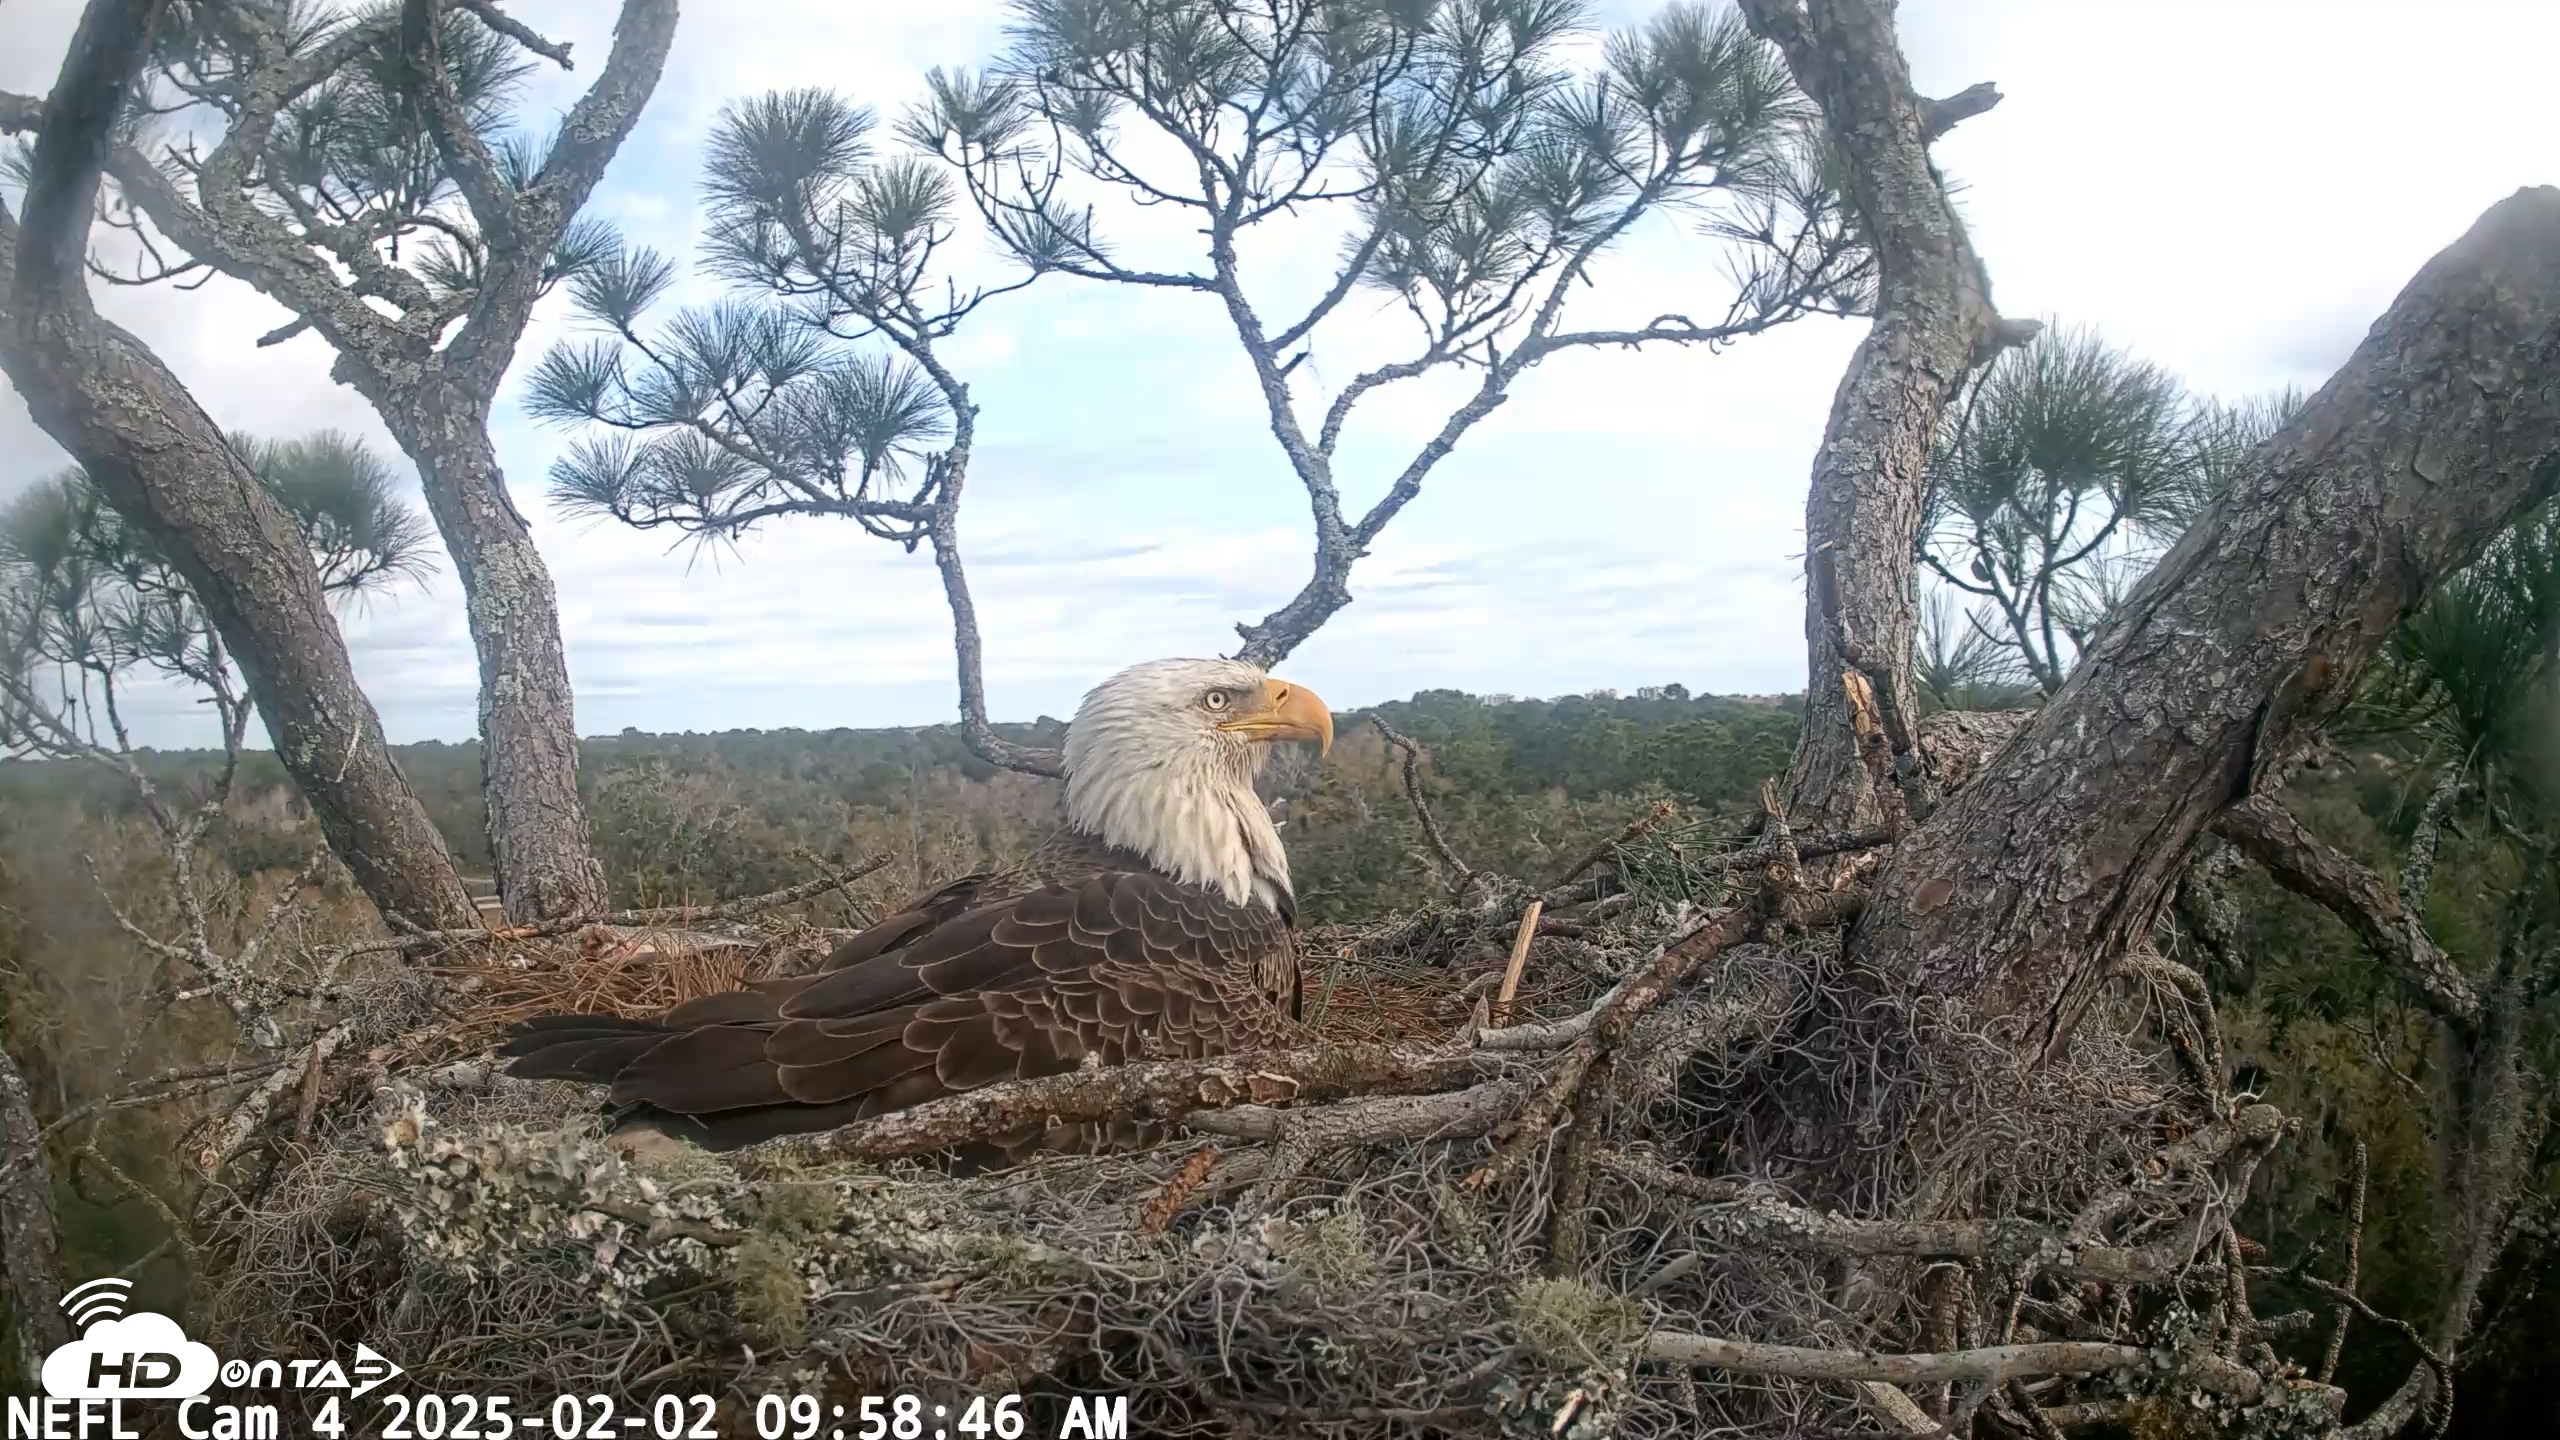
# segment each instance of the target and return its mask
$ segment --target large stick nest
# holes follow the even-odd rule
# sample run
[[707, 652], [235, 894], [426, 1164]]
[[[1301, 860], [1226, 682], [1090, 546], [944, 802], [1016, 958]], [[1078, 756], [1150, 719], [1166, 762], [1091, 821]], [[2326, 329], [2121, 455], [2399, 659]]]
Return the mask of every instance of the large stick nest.
[[[1032, 1395], [1034, 1419], [1068, 1395], [1127, 1394], [1135, 1433], [1642, 1435], [1929, 1427], [1985, 1416], [2025, 1433], [2081, 1413], [2242, 1419], [2272, 1433], [2334, 1424], [2334, 1391], [2298, 1382], [2247, 1315], [2243, 1249], [2227, 1223], [2248, 1167], [2284, 1127], [2173, 1057], [2213, 1047], [2178, 987], [2134, 972], [2063, 1062], [2035, 1065], [1954, 1013], [1843, 963], [1837, 925], [1857, 903], [1854, 867], [1813, 882], [1783, 833], [1743, 855], [1657, 832], [1528, 926], [1526, 891], [1478, 877], [1466, 894], [1385, 926], [1312, 935], [1307, 1044], [1285, 1053], [1080, 1074], [728, 1157], [616, 1141], [588, 1089], [499, 1077], [485, 1049], [504, 1022], [561, 1003], [637, 1011], [810, 962], [813, 936], [734, 943], [611, 934], [541, 938], [445, 961], [431, 988], [465, 1003], [424, 1028], [413, 1004], [387, 1004], [342, 1053], [367, 1055], [295, 1111], [290, 1095], [202, 1212], [225, 1263], [214, 1328], [240, 1353], [312, 1353], [359, 1334], [434, 1388], [585, 1394], [719, 1393], [743, 1412], [762, 1393]], [[1039, 1112], [1137, 1121], [1154, 1143], [970, 1174], [938, 1156], [976, 1128]], [[1496, 1025], [1492, 1005], [1515, 941], [1531, 930], [1519, 989]], [[414, 997], [414, 966], [369, 982]]]

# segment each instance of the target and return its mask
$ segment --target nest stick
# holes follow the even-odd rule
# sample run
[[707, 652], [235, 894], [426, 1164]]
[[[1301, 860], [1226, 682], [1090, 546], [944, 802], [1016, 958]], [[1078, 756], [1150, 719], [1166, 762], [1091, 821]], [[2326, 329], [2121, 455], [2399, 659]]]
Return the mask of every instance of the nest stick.
[[1469, 1051], [1376, 1045], [1351, 1045], [1240, 1053], [1200, 1060], [1148, 1061], [985, 1086], [821, 1134], [766, 1141], [743, 1153], [791, 1162], [815, 1163], [854, 1158], [882, 1159], [939, 1152], [969, 1143], [1058, 1124], [1134, 1119], [1179, 1120], [1191, 1112], [1246, 1103], [1325, 1100], [1357, 1095], [1417, 1094], [1453, 1089], [1495, 1076], [1501, 1066], [1497, 1057]]
[[1544, 905], [1543, 900], [1532, 899], [1526, 908], [1519, 923], [1491, 1015], [1492, 1026], [1497, 1027], [1507, 1026]]
[[1464, 1181], [1468, 1189], [1480, 1190], [1494, 1184], [1539, 1144], [1578, 1094], [1593, 1065], [1626, 1034], [1637, 1018], [1703, 961], [1745, 938], [1757, 917], [1749, 906], [1737, 906], [1701, 924], [1667, 947], [1651, 970], [1635, 983], [1616, 992], [1603, 1004], [1591, 1027], [1568, 1052], [1547, 1083], [1516, 1116], [1499, 1151]]

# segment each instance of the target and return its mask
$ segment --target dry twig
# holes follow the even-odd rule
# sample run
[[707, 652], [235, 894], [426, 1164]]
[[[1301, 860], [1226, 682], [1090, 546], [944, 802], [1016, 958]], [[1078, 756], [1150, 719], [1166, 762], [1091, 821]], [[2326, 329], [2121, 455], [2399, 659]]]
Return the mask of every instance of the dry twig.
[[[2344, 1277], [2339, 1287], [2352, 1295], [2360, 1287], [2361, 1253], [2369, 1176], [2369, 1155], [2365, 1143], [2359, 1138], [2354, 1141], [2354, 1172], [2347, 1230], [2347, 1254]], [[2317, 1378], [2324, 1384], [2331, 1381], [2341, 1358], [2353, 1308], [2343, 1300], [2336, 1308], [2333, 1330], [2325, 1348]]]
[[1389, 744], [1401, 752], [1403, 786], [1426, 839], [1439, 859], [1455, 871], [1460, 884], [1477, 873], [1457, 856], [1443, 835], [1423, 793], [1418, 765], [1422, 751], [1417, 742], [1392, 728], [1383, 718], [1372, 716], [1372, 723]]
[[1499, 988], [1491, 1010], [1491, 1025], [1499, 1028], [1508, 1024], [1532, 941], [1537, 935], [1539, 919], [1544, 907], [1543, 901], [1533, 899], [1526, 908], [1517, 928]]
[[[1830, 1381], [1876, 1381], [1899, 1385], [1954, 1384], [2000, 1385], [2014, 1379], [2152, 1369], [2156, 1361], [2147, 1347], [2096, 1342], [2053, 1342], [1992, 1346], [1954, 1352], [1903, 1354], [1765, 1344], [1669, 1331], [1656, 1331], [1646, 1336], [1641, 1347], [1647, 1357], [1669, 1363]], [[2179, 1356], [2178, 1375], [2199, 1388], [2251, 1403], [2260, 1395], [2264, 1380], [2254, 1371], [2202, 1350]]]

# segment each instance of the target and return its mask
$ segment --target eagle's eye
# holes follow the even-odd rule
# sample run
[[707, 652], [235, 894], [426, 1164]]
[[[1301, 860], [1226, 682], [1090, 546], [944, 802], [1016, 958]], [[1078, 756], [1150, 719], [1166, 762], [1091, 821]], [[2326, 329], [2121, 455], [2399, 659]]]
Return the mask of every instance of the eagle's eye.
[[1230, 692], [1224, 689], [1211, 689], [1203, 696], [1202, 703], [1205, 709], [1213, 713], [1225, 712], [1233, 701]]

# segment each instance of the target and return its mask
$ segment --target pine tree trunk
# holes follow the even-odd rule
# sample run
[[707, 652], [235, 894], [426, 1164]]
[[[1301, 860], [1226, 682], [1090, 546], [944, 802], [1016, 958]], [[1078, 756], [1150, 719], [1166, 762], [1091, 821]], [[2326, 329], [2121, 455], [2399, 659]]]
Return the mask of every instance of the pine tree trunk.
[[[1860, 232], [1877, 256], [1879, 283], [1874, 324], [1854, 354], [1838, 390], [1814, 465], [1806, 512], [1808, 682], [1804, 724], [1791, 774], [1790, 818], [1799, 826], [1843, 830], [1881, 821], [1885, 802], [1865, 766], [1843, 682], [1842, 633], [1873, 672], [1865, 676], [1899, 717], [1917, 714], [1909, 662], [1916, 626], [1913, 568], [1930, 443], [1949, 398], [2003, 328], [1989, 298], [1988, 281], [1927, 154], [1927, 142], [1954, 119], [1916, 94], [1896, 38], [1890, 0], [1744, 0], [1743, 8], [1756, 32], [1778, 44], [1799, 84], [1821, 107], [1829, 134], [1847, 160], [1841, 178]], [[1978, 86], [1964, 114], [1988, 107], [1997, 93]]]
[[2050, 1047], [2067, 1038], [2114, 957], [2146, 931], [2194, 841], [2222, 810], [2249, 795], [2348, 700], [2368, 661], [2425, 594], [2560, 485], [2560, 189], [2542, 186], [2505, 199], [2418, 274], [2340, 370], [2286, 427], [2250, 456], [2241, 477], [2138, 586], [2062, 690], [1968, 787], [1900, 846], [1856, 937], [1869, 958], [1926, 993], [1972, 995], [1979, 1010], [2022, 1020], [2022, 1037]]
[[430, 928], [476, 924], [476, 915], [441, 837], [395, 766], [375, 711], [360, 686], [300, 532], [174, 375], [137, 338], [95, 315], [79, 265], [89, 213], [84, 196], [62, 274], [18, 274], [18, 227], [0, 210], [0, 295], [11, 296], [0, 322], [0, 361], [41, 426], [81, 464], [123, 516], [152, 538], [182, 574], [235, 659], [282, 763], [314, 811], [327, 841], [377, 908]]
[[[450, 310], [415, 293], [387, 314], [362, 278], [351, 285], [309, 236], [282, 222], [253, 163], [286, 106], [325, 82], [332, 59], [282, 53], [279, 41], [242, 81], [244, 102], [188, 191], [136, 144], [102, 133], [92, 139], [91, 163], [112, 168], [122, 197], [198, 261], [247, 282], [286, 307], [339, 351], [332, 375], [371, 399], [421, 472], [428, 501], [464, 585], [481, 672], [485, 794], [509, 916], [551, 918], [602, 908], [606, 893], [577, 793], [574, 714], [550, 578], [510, 500], [485, 429], [491, 402], [541, 295], [558, 277], [550, 268], [569, 228], [653, 92], [673, 42], [678, 0], [623, 0], [611, 50], [592, 85], [563, 117], [530, 186], [459, 184], [481, 243], [478, 282], [466, 305]], [[407, 63], [417, 66], [426, 125], [456, 178], [489, 173], [488, 138], [473, 127], [451, 88], [435, 39], [441, 1], [411, 0], [335, 37], [363, 39], [383, 20], [397, 20]], [[25, 119], [26, 98], [0, 94], [0, 122]], [[421, 282], [397, 268], [370, 280], [408, 291]], [[153, 12], [150, 0], [113, 0], [117, 18]]]
[[73, 1337], [58, 1304], [64, 1289], [52, 1203], [51, 1179], [24, 1075], [4, 1049], [0, 1049], [0, 1282], [5, 1288], [18, 1348], [21, 1380], [33, 1391], [45, 1356]]
[[519, 923], [603, 911], [609, 898], [605, 878], [592, 852], [589, 821], [578, 791], [578, 739], [555, 590], [525, 519], [513, 504], [487, 432], [488, 403], [452, 387], [433, 384], [407, 394], [370, 394], [420, 473], [427, 502], [461, 580], [481, 679], [479, 716], [488, 825], [506, 917]]

